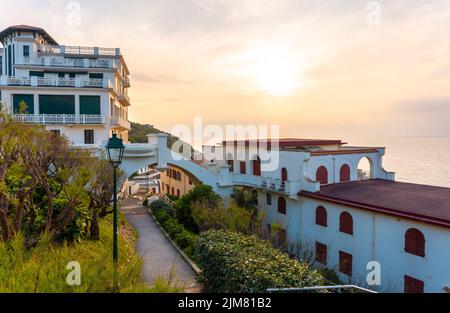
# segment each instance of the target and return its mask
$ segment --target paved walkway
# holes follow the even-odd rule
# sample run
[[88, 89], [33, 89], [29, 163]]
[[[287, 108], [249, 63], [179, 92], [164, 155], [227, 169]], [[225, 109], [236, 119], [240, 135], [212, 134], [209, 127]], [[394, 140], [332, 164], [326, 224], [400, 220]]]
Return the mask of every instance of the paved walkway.
[[122, 210], [128, 220], [138, 233], [137, 250], [139, 254], [143, 259], [143, 266], [142, 273], [144, 281], [151, 285], [154, 279], [162, 276], [168, 277], [173, 267], [175, 267], [175, 275], [180, 285], [185, 286], [185, 292], [200, 292], [202, 285], [196, 279], [196, 274], [180, 255], [177, 251], [165, 237], [160, 230], [139, 199], [129, 198], [124, 203]]

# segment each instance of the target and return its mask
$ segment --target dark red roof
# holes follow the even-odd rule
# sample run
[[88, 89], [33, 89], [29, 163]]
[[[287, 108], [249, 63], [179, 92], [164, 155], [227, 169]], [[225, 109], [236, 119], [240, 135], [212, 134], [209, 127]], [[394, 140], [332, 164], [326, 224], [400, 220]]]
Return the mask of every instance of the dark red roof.
[[398, 182], [378, 179], [370, 179], [372, 180], [355, 181], [330, 185], [322, 186], [320, 191], [315, 193], [306, 191], [299, 192], [299, 195], [307, 197], [350, 206], [358, 208], [421, 221], [447, 227], [450, 227], [450, 188]]
[[3, 42], [4, 38], [16, 31], [36, 32], [42, 35], [47, 41], [50, 45], [58, 45], [58, 43], [42, 28], [32, 26], [24, 25], [14, 25], [16, 26], [11, 26], [0, 32], [0, 42]]
[[314, 139], [287, 138], [270, 138], [266, 139], [255, 139], [237, 140], [225, 141], [221, 142], [225, 145], [227, 144], [242, 145], [248, 146], [249, 144], [253, 144], [261, 142], [263, 143], [266, 142], [268, 146], [271, 146], [271, 142], [278, 141], [279, 148], [298, 147], [320, 146], [331, 145], [340, 145], [345, 144], [340, 140], [336, 140]]

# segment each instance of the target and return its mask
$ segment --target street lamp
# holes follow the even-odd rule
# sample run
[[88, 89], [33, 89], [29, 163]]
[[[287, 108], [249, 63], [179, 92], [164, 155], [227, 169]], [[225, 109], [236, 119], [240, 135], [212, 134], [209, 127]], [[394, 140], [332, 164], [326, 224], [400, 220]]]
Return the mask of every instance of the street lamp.
[[113, 187], [114, 191], [113, 202], [114, 207], [113, 208], [113, 261], [116, 266], [118, 257], [118, 240], [117, 236], [118, 226], [118, 216], [117, 193], [117, 169], [122, 162], [125, 147], [124, 146], [122, 140], [117, 137], [117, 134], [113, 134], [106, 144], [106, 148], [108, 155], [109, 161], [113, 168], [114, 173], [113, 174], [114, 183]]

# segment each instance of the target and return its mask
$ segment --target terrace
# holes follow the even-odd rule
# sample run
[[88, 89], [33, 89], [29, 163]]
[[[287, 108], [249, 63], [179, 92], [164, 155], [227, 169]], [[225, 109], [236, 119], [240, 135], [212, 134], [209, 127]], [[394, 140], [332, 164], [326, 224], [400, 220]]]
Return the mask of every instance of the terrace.
[[2, 76], [0, 79], [0, 86], [13, 86], [36, 87], [53, 87], [86, 88], [113, 88], [113, 85], [110, 79], [86, 78], [58, 78], [36, 77], [14, 77]]
[[83, 114], [79, 115], [71, 114], [14, 114], [13, 116], [14, 120], [23, 123], [27, 123], [47, 125], [55, 124], [84, 125], [100, 125], [105, 123], [104, 119], [102, 115], [91, 115]]

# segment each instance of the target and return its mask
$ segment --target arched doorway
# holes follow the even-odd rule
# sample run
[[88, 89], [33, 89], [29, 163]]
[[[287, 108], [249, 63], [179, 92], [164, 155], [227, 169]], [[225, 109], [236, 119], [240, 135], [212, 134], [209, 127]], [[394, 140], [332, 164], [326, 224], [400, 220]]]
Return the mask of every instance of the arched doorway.
[[340, 182], [345, 182], [350, 181], [350, 169], [349, 165], [345, 164], [341, 166], [340, 171]]
[[322, 185], [328, 184], [328, 171], [326, 167], [325, 166], [321, 166], [317, 169], [316, 174], [316, 181], [320, 182], [321, 186]]
[[261, 176], [261, 161], [259, 157], [257, 156], [255, 160], [252, 161], [253, 167], [253, 175], [256, 176]]
[[373, 178], [373, 169], [372, 162], [368, 157], [364, 157], [359, 161], [358, 166], [357, 172], [358, 176], [358, 180], [367, 180]]

